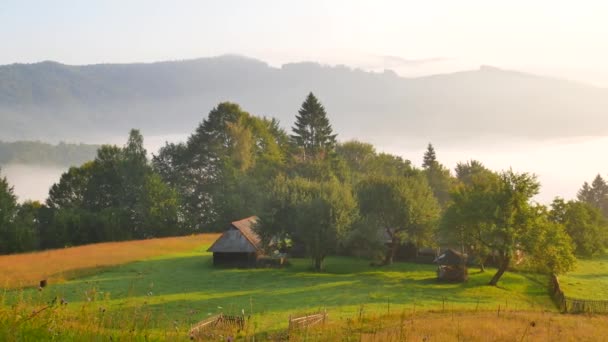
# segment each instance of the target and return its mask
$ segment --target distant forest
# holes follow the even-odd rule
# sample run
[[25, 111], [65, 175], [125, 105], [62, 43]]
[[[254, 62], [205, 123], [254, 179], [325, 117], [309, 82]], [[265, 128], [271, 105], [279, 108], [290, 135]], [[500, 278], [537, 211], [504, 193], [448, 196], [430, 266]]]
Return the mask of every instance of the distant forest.
[[77, 166], [82, 164], [87, 161], [94, 159], [96, 152], [99, 147], [98, 145], [82, 144], [74, 144], [61, 142], [56, 145], [54, 145], [38, 141], [26, 141], [6, 142], [0, 141], [0, 165], [17, 164], [42, 165], [69, 166]]

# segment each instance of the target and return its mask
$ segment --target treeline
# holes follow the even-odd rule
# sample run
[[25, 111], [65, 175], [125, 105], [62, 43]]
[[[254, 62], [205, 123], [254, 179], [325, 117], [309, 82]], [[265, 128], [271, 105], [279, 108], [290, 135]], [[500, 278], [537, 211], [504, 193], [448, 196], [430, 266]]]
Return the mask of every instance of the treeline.
[[97, 242], [127, 240], [180, 234], [177, 209], [178, 197], [177, 193], [166, 185], [152, 168], [146, 156], [146, 151], [143, 147], [143, 138], [138, 130], [132, 130], [127, 143], [124, 147], [105, 145], [100, 147], [95, 158], [79, 167], [72, 167], [62, 175], [60, 181], [52, 186], [46, 203], [27, 201], [20, 205], [16, 204], [16, 198], [4, 177], [0, 185], [0, 253], [11, 253], [42, 249], [56, 248]]
[[0, 165], [17, 164], [60, 166], [69, 166], [80, 165], [87, 161], [93, 159], [99, 146], [87, 144], [73, 144], [61, 142], [56, 145], [35, 141], [26, 141], [6, 142], [0, 141]]
[[434, 148], [429, 143], [421, 169], [399, 156], [377, 152], [372, 145], [358, 141], [338, 142], [324, 107], [311, 92], [301, 106], [290, 134], [281, 128], [276, 120], [252, 116], [233, 103], [221, 103], [211, 111], [184, 143], [167, 143], [151, 161], [147, 159], [141, 134], [133, 129], [124, 147], [102, 146], [92, 161], [69, 169], [51, 189], [46, 204], [27, 202], [18, 206], [5, 179], [1, 189], [0, 252], [8, 253], [105, 241], [125, 240], [223, 230], [230, 221], [253, 215], [261, 217], [257, 230], [268, 250], [285, 249], [310, 256], [314, 269], [322, 270], [325, 257], [337, 253], [364, 255], [381, 264], [391, 264], [402, 245], [409, 244], [415, 252], [422, 247], [453, 247], [464, 250], [482, 263], [490, 257], [496, 259], [498, 270], [491, 283], [495, 284], [523, 253], [528, 267], [547, 272], [565, 272], [574, 265], [574, 255], [592, 256], [602, 252], [608, 244], [605, 206], [608, 188], [603, 180], [584, 185], [578, 200], [567, 202], [557, 198], [549, 208], [532, 202], [541, 187], [534, 175], [510, 171], [494, 172], [477, 161], [458, 163], [453, 174], [438, 161]]

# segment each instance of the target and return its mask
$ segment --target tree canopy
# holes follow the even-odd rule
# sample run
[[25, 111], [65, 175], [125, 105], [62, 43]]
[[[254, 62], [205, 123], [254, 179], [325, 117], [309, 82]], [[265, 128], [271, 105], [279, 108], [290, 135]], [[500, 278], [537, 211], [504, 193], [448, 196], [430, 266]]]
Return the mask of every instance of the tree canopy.
[[[531, 204], [531, 198], [538, 193], [540, 186], [535, 176], [525, 173], [516, 173], [512, 171], [507, 171], [495, 176], [487, 175], [480, 177], [473, 177], [470, 183], [459, 186], [452, 194], [453, 203], [446, 214], [449, 219], [451, 228], [475, 240], [495, 253], [499, 260], [499, 268], [489, 283], [495, 286], [517, 256], [518, 251], [528, 252], [531, 259], [546, 260], [550, 256], [542, 255], [541, 251], [555, 251], [551, 261], [551, 267], [553, 272], [562, 272], [569, 269], [573, 263], [573, 259], [570, 239], [561, 226], [550, 223], [544, 210]], [[560, 246], [558, 250], [552, 250], [555, 246]]]
[[356, 202], [349, 187], [335, 180], [323, 182], [316, 182], [298, 177], [294, 178], [288, 178], [279, 175], [273, 182], [273, 186], [269, 198], [269, 204], [261, 216], [257, 230], [267, 244], [273, 239], [279, 237], [292, 240], [296, 244], [302, 244], [313, 263], [314, 270], [321, 271], [325, 257], [336, 250], [350, 228], [357, 215]]
[[392, 263], [397, 249], [401, 245], [406, 242], [414, 243], [418, 247], [434, 245], [434, 229], [439, 216], [440, 209], [437, 202], [424, 178], [420, 176], [404, 177], [391, 177], [373, 176], [360, 182], [357, 187], [357, 194], [361, 215], [366, 218], [367, 223], [377, 227], [380, 234], [386, 234], [390, 239], [384, 262], [388, 264]]
[[295, 146], [302, 149], [305, 158], [315, 158], [322, 154], [330, 153], [336, 145], [336, 139], [337, 135], [333, 134], [333, 130], [331, 126], [324, 107], [311, 91], [303, 103], [296, 117], [295, 126], [292, 128], [293, 132], [291, 138]]
[[577, 194], [577, 197], [579, 201], [585, 202], [599, 209], [606, 219], [608, 217], [608, 185], [604, 179], [598, 173], [590, 185], [585, 181], [582, 187]]

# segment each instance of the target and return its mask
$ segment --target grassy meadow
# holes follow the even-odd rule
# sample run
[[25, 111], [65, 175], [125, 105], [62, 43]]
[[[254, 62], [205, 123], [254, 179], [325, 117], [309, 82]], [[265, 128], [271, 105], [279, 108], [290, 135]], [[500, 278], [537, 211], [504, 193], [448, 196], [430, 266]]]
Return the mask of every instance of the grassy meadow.
[[[372, 267], [367, 260], [348, 257], [332, 257], [327, 259], [324, 273], [311, 273], [309, 259], [291, 259], [292, 266], [282, 269], [225, 269], [212, 267], [212, 255], [205, 250], [218, 235], [200, 235], [188, 237], [93, 245], [47, 252], [0, 257], [0, 264], [10, 276], [4, 282], [9, 285], [2, 298], [5, 309], [10, 308], [35, 328], [35, 322], [54, 310], [62, 322], [61, 326], [103, 335], [114, 333], [150, 334], [161, 339], [186, 336], [191, 325], [218, 312], [251, 316], [247, 334], [274, 334], [286, 329], [289, 316], [326, 308], [333, 322], [347, 322], [357, 317], [375, 317], [430, 312], [455, 314], [489, 312], [556, 311], [546, 291], [546, 279], [542, 276], [508, 272], [497, 287], [485, 286], [492, 275], [492, 270], [483, 273], [471, 268], [469, 282], [446, 284], [435, 281], [435, 266], [400, 262], [386, 267]], [[53, 274], [78, 274], [77, 278], [50, 276], [49, 286], [40, 292], [34, 288], [14, 289], [16, 284], [30, 284], [34, 280]], [[59, 301], [63, 303], [31, 318], [34, 312]], [[36, 256], [43, 258], [47, 266], [31, 264]], [[12, 262], [17, 267], [14, 271], [7, 270]]]
[[581, 299], [604, 300], [608, 300], [608, 255], [603, 256], [590, 259], [579, 259], [576, 266], [575, 270], [559, 277], [560, 285], [562, 289], [568, 297]]

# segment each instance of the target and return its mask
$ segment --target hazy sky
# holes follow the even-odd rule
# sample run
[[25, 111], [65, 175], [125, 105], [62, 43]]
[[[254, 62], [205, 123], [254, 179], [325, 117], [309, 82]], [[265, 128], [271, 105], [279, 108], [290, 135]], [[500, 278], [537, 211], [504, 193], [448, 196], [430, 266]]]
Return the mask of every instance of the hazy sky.
[[31, 1], [26, 0], [0, 0], [0, 40], [2, 44], [0, 64], [54, 60], [70, 64], [85, 64], [105, 62], [132, 62], [183, 59], [233, 53], [259, 58], [277, 66], [287, 62], [310, 60], [331, 64], [343, 64], [376, 70], [391, 68], [403, 75], [410, 76], [473, 68], [485, 64], [580, 80], [608, 87], [608, 1], [402, 1], [316, 1], [254, 0], [190, 1], [119, 0], [88, 1], [76, 0]]

